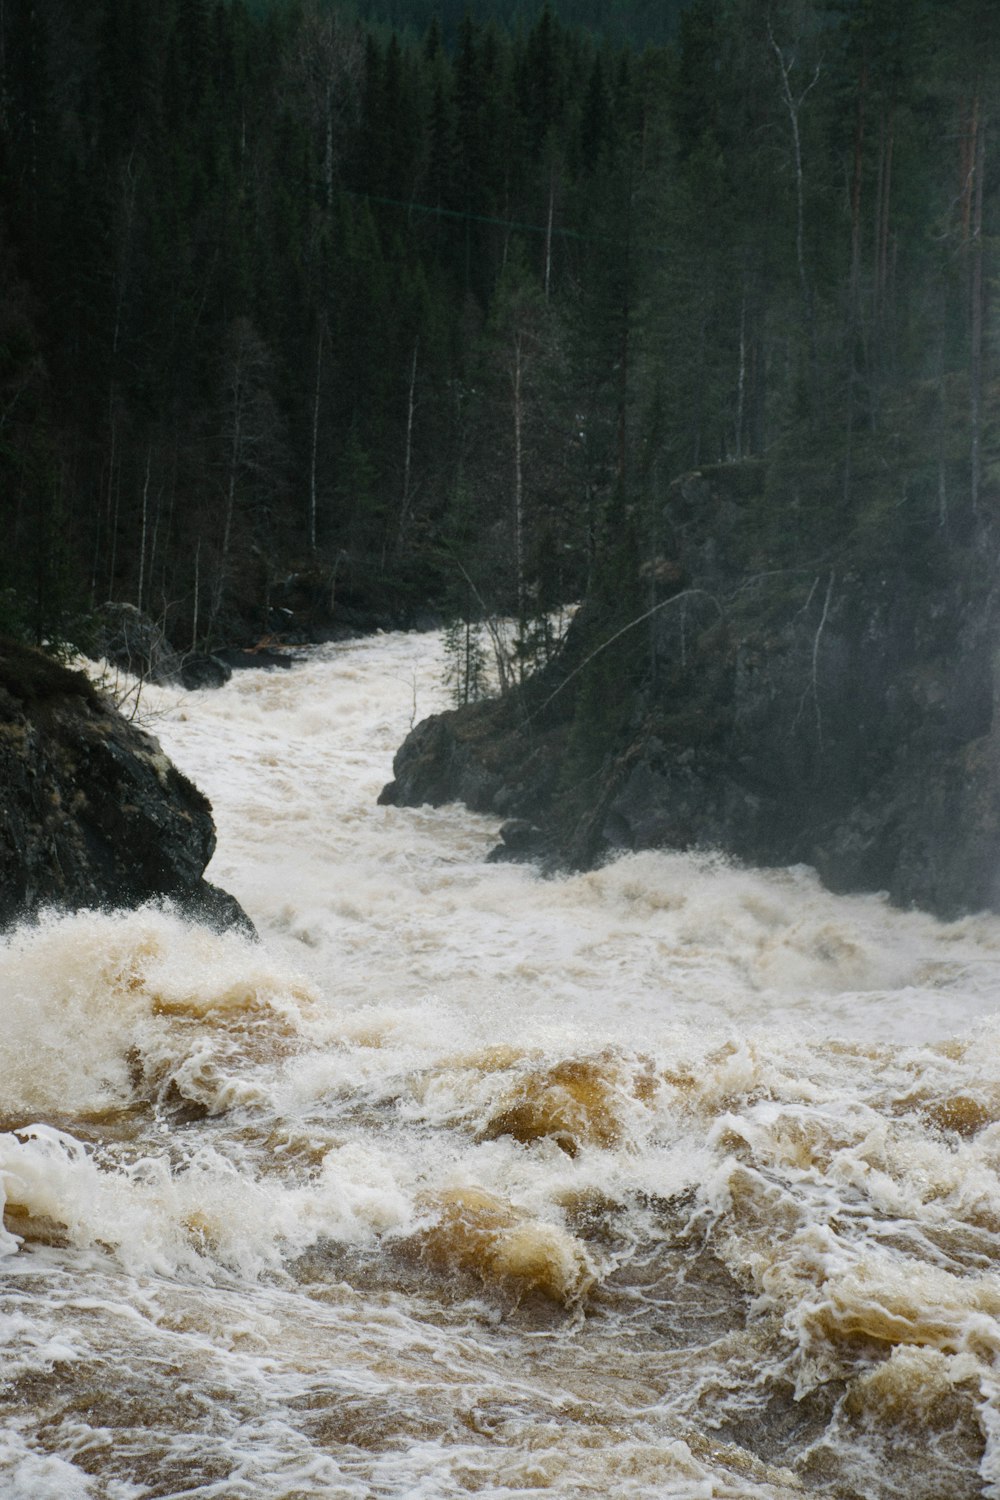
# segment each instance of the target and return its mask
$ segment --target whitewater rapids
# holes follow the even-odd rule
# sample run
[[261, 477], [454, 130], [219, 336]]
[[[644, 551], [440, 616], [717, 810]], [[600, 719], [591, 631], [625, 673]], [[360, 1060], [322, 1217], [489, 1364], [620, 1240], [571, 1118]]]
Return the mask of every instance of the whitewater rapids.
[[980, 915], [947, 925], [871, 898], [832, 897], [807, 869], [755, 872], [711, 856], [641, 854], [563, 879], [485, 861], [499, 822], [464, 811], [377, 807], [395, 749], [414, 720], [445, 706], [439, 636], [393, 635], [319, 649], [290, 671], [241, 673], [214, 694], [145, 689], [142, 706], [167, 753], [213, 799], [219, 842], [209, 878], [239, 898], [262, 940], [193, 927], [168, 908], [48, 918], [0, 944], [0, 1497], [4, 1500], [409, 1500], [467, 1496], [732, 1497], [954, 1500], [1000, 1493], [1000, 919]]

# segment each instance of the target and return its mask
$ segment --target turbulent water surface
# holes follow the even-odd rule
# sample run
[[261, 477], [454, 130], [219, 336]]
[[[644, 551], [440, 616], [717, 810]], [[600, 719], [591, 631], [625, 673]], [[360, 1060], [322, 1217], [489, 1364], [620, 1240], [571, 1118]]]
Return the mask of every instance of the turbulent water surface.
[[645, 854], [562, 880], [484, 862], [497, 825], [460, 809], [381, 809], [375, 799], [410, 720], [441, 706], [438, 638], [400, 635], [323, 649], [288, 673], [245, 672], [217, 694], [146, 694], [164, 748], [213, 798], [220, 838], [211, 878], [236, 894], [260, 928], [260, 943], [192, 927], [168, 910], [52, 919], [8, 937], [0, 951], [0, 1191], [5, 1207], [0, 1243], [0, 1494], [7, 1500], [505, 1496], [848, 1497], [947, 1500], [1000, 1493], [1000, 1020], [1000, 920], [982, 916], [946, 926], [871, 898], [833, 898], [804, 870], [755, 873], [709, 857]]

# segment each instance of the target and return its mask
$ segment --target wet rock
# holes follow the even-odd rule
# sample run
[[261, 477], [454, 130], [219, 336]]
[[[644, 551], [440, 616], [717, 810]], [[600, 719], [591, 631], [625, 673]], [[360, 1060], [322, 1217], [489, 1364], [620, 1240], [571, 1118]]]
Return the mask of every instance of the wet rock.
[[[916, 905], [948, 918], [979, 909], [1000, 910], [1000, 601], [992, 571], [1000, 534], [983, 512], [973, 543], [893, 510], [894, 537], [876, 489], [872, 498], [874, 523], [838, 535], [835, 511], [821, 521], [830, 527], [829, 551], [819, 563], [814, 534], [793, 532], [797, 501], [759, 462], [712, 469], [680, 478], [666, 494], [657, 556], [636, 561], [637, 578], [625, 591], [644, 629], [632, 634], [620, 598], [584, 601], [555, 663], [503, 700], [455, 711], [417, 725], [397, 753], [391, 795], [401, 804], [463, 800], [472, 808], [526, 820], [546, 830], [546, 862], [588, 868], [618, 850], [719, 849], [758, 866], [810, 863], [836, 891], [885, 891], [896, 905]], [[506, 838], [492, 858], [516, 857]]]
[[488, 853], [487, 860], [491, 863], [512, 863], [531, 862], [544, 858], [548, 849], [548, 842], [545, 832], [530, 820], [515, 818], [506, 821], [499, 830], [501, 843]]
[[269, 646], [259, 646], [251, 649], [235, 648], [224, 648], [214, 653], [213, 659], [231, 670], [250, 669], [289, 669], [304, 659], [302, 655]]
[[82, 673], [71, 671], [37, 651], [9, 641], [0, 641], [0, 925], [8, 925], [46, 908], [134, 907], [157, 897], [169, 897], [194, 918], [218, 927], [253, 927], [235, 900], [202, 878], [216, 845], [209, 800], [171, 764], [154, 737], [125, 719]]
[[217, 655], [195, 655], [184, 658], [180, 671], [180, 680], [187, 690], [216, 689], [225, 685], [232, 678], [232, 667]]
[[496, 797], [503, 785], [502, 775], [489, 766], [489, 746], [492, 704], [475, 704], [467, 711], [455, 710], [432, 716], [416, 725], [393, 760], [394, 780], [384, 788], [378, 800], [384, 804], [411, 806], [426, 804], [438, 806], [451, 801], [461, 801], [474, 810], [486, 812], [494, 809]]
[[499, 828], [500, 836], [505, 846], [513, 851], [530, 851], [538, 849], [544, 840], [543, 831], [527, 819], [509, 819]]
[[179, 680], [182, 674], [182, 659], [170, 644], [161, 628], [132, 604], [108, 601], [98, 610], [98, 626], [95, 644], [97, 654], [116, 667], [132, 676], [157, 683], [164, 683]]

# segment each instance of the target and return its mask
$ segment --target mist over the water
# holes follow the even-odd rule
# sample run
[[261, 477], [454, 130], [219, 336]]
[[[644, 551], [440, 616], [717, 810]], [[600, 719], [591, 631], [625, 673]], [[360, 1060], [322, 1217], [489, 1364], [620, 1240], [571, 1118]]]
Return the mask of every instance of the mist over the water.
[[638, 854], [588, 874], [543, 880], [532, 868], [485, 864], [498, 824], [462, 810], [380, 808], [375, 801], [410, 722], [444, 706], [438, 636], [395, 635], [321, 649], [290, 672], [244, 672], [215, 694], [146, 689], [143, 705], [167, 753], [212, 797], [220, 842], [209, 876], [237, 896], [258, 926], [261, 942], [193, 927], [168, 909], [50, 918], [7, 937], [0, 949], [0, 1187], [5, 1204], [0, 1253], [0, 1495], [5, 1500], [509, 1496], [846, 1497], [948, 1500], [1000, 1493], [1000, 1277], [1000, 919], [981, 915], [948, 925], [870, 897], [832, 897], [807, 870], [756, 872], [707, 855]]

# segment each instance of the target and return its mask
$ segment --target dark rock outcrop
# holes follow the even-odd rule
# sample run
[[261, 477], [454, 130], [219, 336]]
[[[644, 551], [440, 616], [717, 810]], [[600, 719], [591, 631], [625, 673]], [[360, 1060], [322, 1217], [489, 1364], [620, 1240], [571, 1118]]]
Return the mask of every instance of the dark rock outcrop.
[[285, 650], [262, 644], [250, 649], [235, 647], [220, 648], [211, 659], [217, 662], [231, 674], [233, 670], [252, 669], [289, 669], [303, 660], [303, 656]]
[[945, 917], [1000, 906], [1000, 612], [991, 563], [999, 548], [981, 516], [958, 540], [931, 523], [902, 533], [906, 512], [879, 517], [882, 533], [864, 515], [851, 534], [819, 547], [812, 535], [793, 546], [794, 503], [782, 508], [766, 495], [763, 465], [744, 464], [685, 476], [671, 487], [658, 524], [662, 552], [637, 563], [620, 589], [637, 623], [611, 597], [589, 600], [578, 613], [559, 659], [514, 696], [437, 716], [417, 725], [399, 750], [387, 796], [401, 804], [463, 800], [475, 810], [528, 819], [543, 829], [536, 848], [575, 867], [588, 867], [615, 851], [662, 847], [720, 849], [757, 865], [811, 864], [835, 891], [886, 890], [895, 904], [919, 906]]
[[29, 916], [43, 908], [134, 907], [151, 898], [168, 897], [194, 918], [221, 927], [253, 927], [234, 898], [205, 881], [202, 875], [216, 845], [209, 800], [168, 761], [155, 738], [125, 720], [83, 674], [68, 669], [39, 652], [10, 641], [0, 641], [0, 926]]
[[543, 830], [529, 819], [509, 819], [501, 825], [499, 832], [501, 842], [491, 850], [487, 857], [488, 863], [519, 863], [534, 862], [544, 858], [548, 851], [548, 841]]
[[97, 626], [93, 644], [94, 654], [116, 668], [138, 679], [158, 684], [177, 683], [189, 690], [221, 688], [230, 680], [235, 669], [288, 669], [303, 659], [267, 638], [253, 647], [221, 647], [211, 653], [180, 653], [174, 649], [157, 623], [129, 603], [108, 602], [97, 613]]
[[111, 665], [137, 678], [164, 684], [181, 678], [182, 658], [172, 647], [161, 628], [132, 604], [120, 602], [106, 602], [97, 612], [96, 654]]
[[190, 691], [202, 689], [215, 689], [223, 686], [232, 678], [232, 667], [217, 655], [190, 655], [183, 659], [180, 669], [180, 679], [183, 686]]

